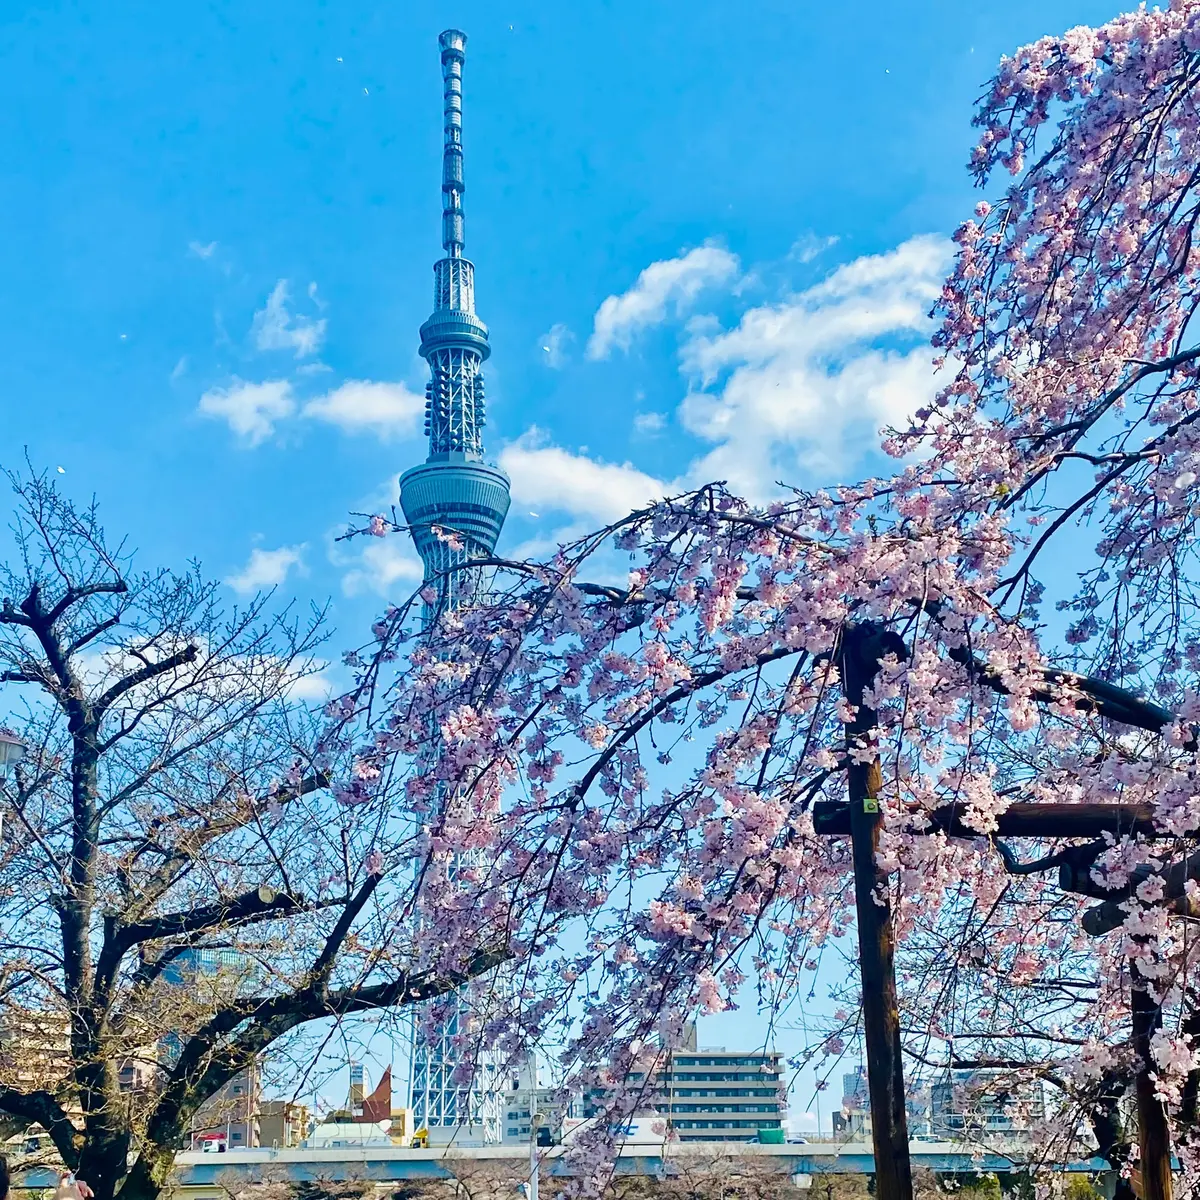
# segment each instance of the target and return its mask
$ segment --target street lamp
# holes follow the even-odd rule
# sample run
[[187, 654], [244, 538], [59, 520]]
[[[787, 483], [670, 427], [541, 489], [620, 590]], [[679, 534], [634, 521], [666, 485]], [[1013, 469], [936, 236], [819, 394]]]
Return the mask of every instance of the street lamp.
[[0, 728], [0, 781], [4, 781], [7, 777], [10, 765], [14, 767], [23, 759], [26, 748], [24, 743], [18, 738]]
[[540, 1109], [531, 1114], [529, 1151], [530, 1157], [530, 1174], [528, 1183], [525, 1190], [527, 1200], [539, 1200], [538, 1188], [539, 1184], [539, 1165], [537, 1136], [538, 1128], [547, 1122], [547, 1114]]

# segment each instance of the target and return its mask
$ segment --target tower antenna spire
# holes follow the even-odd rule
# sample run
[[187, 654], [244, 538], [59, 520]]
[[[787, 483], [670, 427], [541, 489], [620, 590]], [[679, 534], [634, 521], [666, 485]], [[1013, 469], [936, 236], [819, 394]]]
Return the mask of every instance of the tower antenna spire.
[[443, 197], [442, 244], [448, 255], [456, 258], [462, 255], [464, 243], [464, 227], [462, 197], [465, 190], [461, 130], [462, 102], [462, 70], [465, 57], [466, 34], [451, 28], [439, 36], [444, 94], [444, 135], [442, 189]]

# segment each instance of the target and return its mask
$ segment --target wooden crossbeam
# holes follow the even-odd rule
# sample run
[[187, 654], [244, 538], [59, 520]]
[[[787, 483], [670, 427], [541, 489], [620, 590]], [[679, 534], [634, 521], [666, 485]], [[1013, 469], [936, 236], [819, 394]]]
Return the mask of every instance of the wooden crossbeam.
[[[997, 817], [996, 836], [1006, 837], [1067, 838], [1097, 838], [1108, 832], [1117, 835], [1139, 834], [1149, 838], [1170, 836], [1155, 827], [1153, 807], [1146, 805], [1037, 803], [1017, 802]], [[813, 807], [814, 829], [819, 835], [848, 836], [851, 831], [849, 804], [838, 801], [817, 801]], [[987, 836], [961, 822], [960, 811], [947, 807], [934, 813], [930, 824], [922, 832], [943, 832], [950, 836], [968, 838]]]

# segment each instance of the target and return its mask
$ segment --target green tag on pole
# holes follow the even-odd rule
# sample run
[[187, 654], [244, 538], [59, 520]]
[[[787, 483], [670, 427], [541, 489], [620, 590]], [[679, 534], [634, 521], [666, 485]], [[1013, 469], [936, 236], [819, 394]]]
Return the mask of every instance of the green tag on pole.
[[863, 809], [864, 813], [875, 814], [880, 811], [878, 798], [870, 797], [863, 798]]

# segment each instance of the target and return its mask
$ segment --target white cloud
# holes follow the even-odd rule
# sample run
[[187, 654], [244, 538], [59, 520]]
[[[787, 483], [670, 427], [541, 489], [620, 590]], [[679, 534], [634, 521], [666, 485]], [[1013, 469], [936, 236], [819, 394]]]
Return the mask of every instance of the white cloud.
[[339, 672], [324, 660], [312, 658], [297, 661], [297, 669], [293, 681], [287, 688], [288, 698], [301, 702], [323, 702], [329, 699], [339, 684], [338, 676]]
[[342, 579], [342, 591], [350, 597], [372, 592], [395, 600], [398, 593], [409, 594], [420, 584], [424, 574], [423, 565], [407, 535], [391, 534], [381, 539], [371, 538], [356, 539], [359, 550], [357, 556], [351, 559], [335, 550], [332, 556], [336, 565], [345, 566], [351, 564]]
[[614, 348], [626, 350], [639, 330], [663, 322], [672, 306], [677, 315], [682, 314], [705, 288], [727, 283], [736, 278], [739, 270], [739, 260], [734, 254], [710, 241], [678, 257], [655, 262], [643, 270], [632, 288], [621, 295], [611, 295], [604, 300], [595, 314], [594, 330], [587, 347], [587, 357], [594, 360], [607, 358]]
[[201, 244], [198, 240], [189, 241], [189, 252], [195, 256], [202, 259], [210, 259], [218, 248], [218, 243], [215, 241], [205, 244]]
[[226, 584], [240, 594], [245, 595], [282, 584], [293, 568], [304, 573], [303, 556], [305, 544], [294, 546], [283, 546], [273, 550], [254, 548], [245, 566], [238, 572], [225, 580]]
[[[720, 478], [757, 501], [773, 495], [776, 481], [816, 486], [857, 466], [862, 457], [878, 449], [878, 429], [901, 421], [931, 397], [937, 385], [928, 344], [929, 311], [939, 292], [953, 249], [947, 239], [931, 235], [912, 238], [887, 253], [860, 257], [833, 270], [822, 282], [774, 302], [745, 308], [734, 326], [726, 330], [714, 316], [687, 319], [679, 365], [690, 385], [677, 413], [682, 427], [708, 445], [673, 481], [658, 480], [631, 463], [609, 463], [552, 444], [535, 428], [500, 452], [500, 463], [511, 477], [514, 508], [549, 515], [533, 542], [513, 552], [546, 553], [552, 546], [682, 488]], [[612, 345], [632, 331], [637, 321], [622, 321], [618, 305], [610, 305], [606, 336]], [[661, 412], [642, 412], [633, 417], [634, 433], [655, 433], [667, 423]], [[730, 270], [725, 277], [729, 295], [736, 298], [743, 277]], [[643, 293], [670, 294], [657, 284], [642, 288]], [[802, 245], [785, 262], [806, 257]], [[658, 319], [664, 318], [669, 300], [662, 300]]]
[[819, 1132], [817, 1115], [809, 1110], [804, 1110], [797, 1107], [790, 1107], [787, 1116], [787, 1124], [790, 1131], [797, 1134], [804, 1132], [810, 1133]]
[[[287, 307], [289, 292], [287, 280], [282, 279], [277, 282], [263, 309], [255, 313], [251, 329], [256, 347], [260, 350], [293, 350], [296, 358], [302, 358], [313, 354], [320, 348], [325, 336], [326, 322], [324, 318], [316, 319], [293, 313]], [[310, 296], [315, 296], [315, 285], [311, 285]]]
[[667, 494], [667, 485], [629, 464], [613, 464], [596, 461], [583, 454], [575, 454], [556, 446], [543, 444], [535, 428], [500, 453], [500, 465], [511, 475], [513, 500], [520, 506], [540, 512], [554, 510], [593, 524], [607, 523]]
[[417, 432], [425, 402], [424, 397], [411, 391], [402, 384], [350, 379], [333, 390], [308, 402], [303, 409], [303, 416], [332, 423], [346, 433], [373, 433], [381, 437], [406, 436]]
[[664, 414], [654, 411], [636, 414], [632, 423], [636, 433], [648, 435], [660, 432], [665, 428], [666, 420]]
[[834, 474], [876, 445], [879, 427], [902, 420], [937, 390], [928, 344], [928, 311], [936, 298], [950, 260], [951, 246], [944, 238], [928, 235], [913, 238], [886, 254], [861, 257], [836, 269], [825, 281], [778, 303], [750, 308], [730, 331], [693, 324], [681, 354], [681, 368], [693, 381], [693, 389], [680, 406], [680, 420], [688, 430], [714, 447], [688, 469], [691, 480], [727, 479], [736, 490], [760, 499], [770, 493], [775, 481]]
[[575, 339], [575, 334], [562, 322], [553, 325], [539, 340], [539, 345], [546, 365], [553, 369], [560, 369], [567, 363], [567, 348]]
[[228, 388], [213, 388], [203, 394], [197, 409], [206, 416], [224, 419], [243, 443], [251, 447], [259, 445], [272, 434], [275, 422], [291, 416], [295, 410], [291, 384], [286, 380], [271, 380], [260, 383], [250, 383], [235, 379]]

